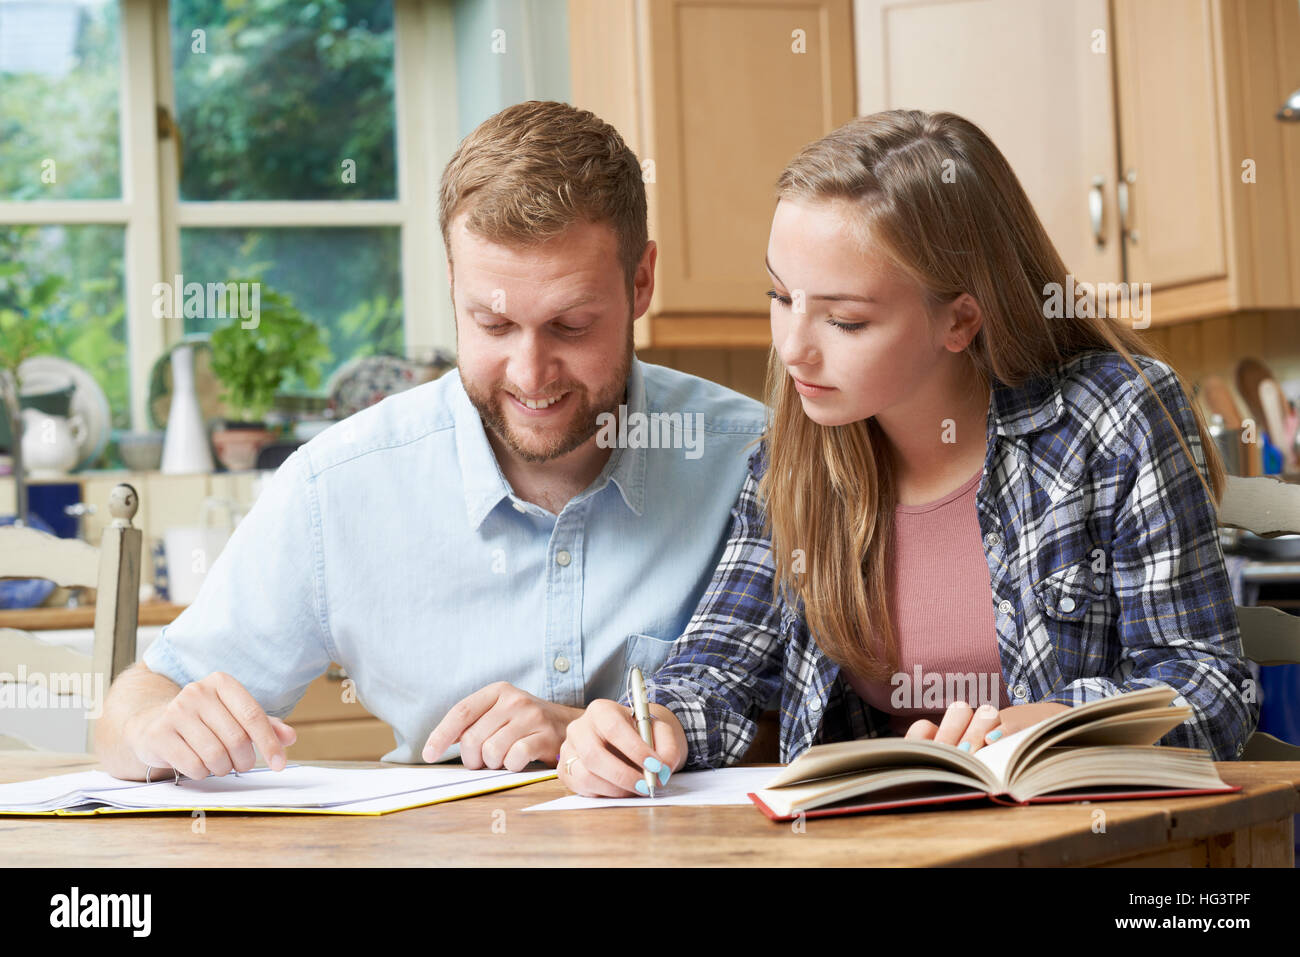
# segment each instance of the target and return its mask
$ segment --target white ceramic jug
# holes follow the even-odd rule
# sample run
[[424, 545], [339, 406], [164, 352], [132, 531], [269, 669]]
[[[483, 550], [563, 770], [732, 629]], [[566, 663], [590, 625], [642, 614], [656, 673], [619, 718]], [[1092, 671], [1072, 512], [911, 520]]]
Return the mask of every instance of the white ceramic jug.
[[30, 478], [56, 478], [65, 476], [77, 463], [80, 457], [80, 446], [86, 436], [85, 424], [79, 415], [68, 417], [49, 415], [34, 408], [22, 409], [23, 432], [22, 453], [24, 468]]

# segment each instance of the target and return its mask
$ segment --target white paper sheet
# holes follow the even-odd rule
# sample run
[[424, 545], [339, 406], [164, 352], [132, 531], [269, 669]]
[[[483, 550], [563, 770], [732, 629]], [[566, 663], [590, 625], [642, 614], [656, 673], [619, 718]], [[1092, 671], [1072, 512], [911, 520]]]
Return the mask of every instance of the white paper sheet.
[[747, 795], [764, 787], [780, 769], [775, 767], [760, 768], [727, 768], [673, 773], [666, 786], [657, 786], [655, 798], [640, 796], [624, 798], [594, 798], [572, 795], [528, 807], [524, 811], [548, 811], [616, 807], [625, 807], [739, 805], [752, 804]]
[[480, 782], [486, 777], [495, 777], [508, 772], [479, 772], [456, 768], [428, 767], [369, 769], [345, 769], [308, 766], [290, 766], [279, 772], [262, 767], [243, 773], [193, 780], [182, 777], [179, 786], [170, 780], [142, 786], [126, 791], [99, 792], [92, 788], [83, 790], [89, 800], [100, 800], [119, 807], [154, 808], [181, 805], [212, 807], [228, 806], [263, 807], [328, 807], [470, 782]]
[[52, 776], [38, 779], [0, 785], [0, 809], [9, 810], [29, 809], [38, 810], [67, 806], [85, 788], [98, 788], [105, 791], [138, 786], [140, 782], [127, 781], [115, 778], [102, 771], [85, 771]]
[[175, 810], [228, 807], [267, 810], [327, 810], [335, 812], [370, 812], [394, 809], [473, 794], [485, 788], [504, 788], [554, 777], [552, 770], [517, 772], [422, 766], [403, 768], [349, 769], [291, 765], [278, 772], [265, 768], [198, 780], [182, 777], [177, 785], [170, 775], [165, 781], [152, 783], [122, 781], [98, 770], [0, 786], [0, 811], [29, 812], [71, 807], [96, 802], [120, 809]]

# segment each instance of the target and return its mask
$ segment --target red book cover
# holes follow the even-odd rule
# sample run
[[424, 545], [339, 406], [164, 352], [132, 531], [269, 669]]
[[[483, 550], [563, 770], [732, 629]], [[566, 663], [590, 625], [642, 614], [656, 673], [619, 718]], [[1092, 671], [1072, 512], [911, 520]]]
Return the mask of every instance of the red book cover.
[[[1011, 807], [1045, 803], [1087, 802], [1164, 797], [1178, 797], [1234, 793], [1242, 790], [1241, 786], [1228, 786], [1221, 789], [1159, 789], [1093, 793], [1089, 794], [1063, 794], [1043, 795], [1026, 802], [1015, 802], [1006, 795], [994, 795], [978, 792], [956, 795], [946, 795], [920, 799], [910, 799], [814, 809], [802, 813], [805, 818], [829, 817], [862, 814], [899, 808], [966, 803], [984, 800]], [[781, 822], [794, 820], [798, 815], [780, 816], [765, 804], [754, 791], [746, 795], [763, 814], [773, 821]]]

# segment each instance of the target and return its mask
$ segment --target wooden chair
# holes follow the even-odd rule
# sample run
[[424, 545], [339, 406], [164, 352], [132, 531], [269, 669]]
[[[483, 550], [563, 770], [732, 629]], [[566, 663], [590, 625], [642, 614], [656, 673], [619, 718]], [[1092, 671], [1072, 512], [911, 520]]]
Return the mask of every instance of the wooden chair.
[[[1217, 513], [1220, 527], [1243, 529], [1267, 538], [1300, 532], [1300, 485], [1285, 483], [1274, 476], [1246, 477], [1230, 475]], [[1237, 615], [1246, 658], [1262, 666], [1300, 663], [1300, 618], [1273, 607], [1237, 606]], [[1257, 730], [1248, 741], [1240, 759], [1247, 761], [1300, 761], [1300, 747], [1282, 741], [1272, 735]]]
[[[109, 495], [110, 523], [105, 529], [98, 549], [79, 539], [63, 539], [28, 527], [0, 526], [0, 578], [44, 578], [66, 587], [96, 587], [93, 651], [89, 656], [63, 646], [51, 645], [28, 632], [0, 627], [0, 681], [21, 681], [23, 676], [41, 675], [50, 696], [80, 693], [87, 708], [102, 709], [103, 699], [112, 681], [135, 661], [142, 544], [140, 530], [131, 524], [138, 508], [138, 494], [131, 485], [118, 484]], [[0, 748], [32, 749], [31, 745], [11, 736], [0, 735]], [[87, 714], [86, 752], [93, 751], [94, 718]], [[89, 675], [91, 687], [85, 690], [79, 677]]]

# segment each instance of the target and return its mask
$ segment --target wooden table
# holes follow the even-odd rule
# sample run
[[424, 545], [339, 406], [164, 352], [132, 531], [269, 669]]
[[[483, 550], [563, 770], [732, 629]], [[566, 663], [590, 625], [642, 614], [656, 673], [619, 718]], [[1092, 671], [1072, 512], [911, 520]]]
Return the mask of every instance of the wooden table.
[[[753, 807], [672, 807], [521, 813], [524, 807], [567, 794], [556, 780], [460, 801], [368, 817], [207, 813], [202, 834], [194, 832], [191, 815], [180, 813], [72, 818], [0, 817], [0, 861], [20, 866], [424, 866], [428, 865], [853, 866], [1294, 866], [1293, 815], [1300, 811], [1300, 762], [1225, 762], [1217, 765], [1222, 778], [1245, 789], [1234, 795], [1022, 807], [989, 807], [896, 813], [808, 820], [802, 830], [769, 821]], [[0, 783], [96, 768], [90, 755], [0, 751]], [[321, 762], [312, 763], [342, 767], [384, 767], [380, 762]], [[1094, 829], [1098, 810], [1104, 812], [1104, 833]]]

